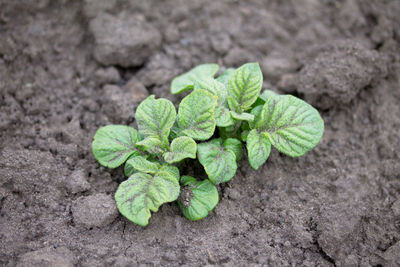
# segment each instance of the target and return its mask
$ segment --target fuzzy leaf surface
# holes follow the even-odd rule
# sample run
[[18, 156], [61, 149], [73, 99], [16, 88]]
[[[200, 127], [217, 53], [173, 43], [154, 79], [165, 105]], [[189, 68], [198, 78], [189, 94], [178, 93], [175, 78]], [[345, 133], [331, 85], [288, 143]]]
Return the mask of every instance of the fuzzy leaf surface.
[[216, 123], [214, 116], [214, 112], [217, 105], [217, 97], [208, 92], [204, 90], [199, 89], [194, 91], [184, 98], [181, 102], [179, 106], [178, 117], [178, 123], [182, 134], [190, 137], [196, 140], [206, 140], [210, 138], [213, 134], [215, 129]]
[[151, 95], [144, 100], [137, 108], [135, 117], [137, 122], [140, 133], [146, 137], [156, 137], [163, 141], [163, 140], [167, 140], [170, 130], [174, 123], [176, 118], [176, 111], [174, 106], [170, 100], [164, 99], [155, 99], [154, 95]]
[[170, 151], [170, 152], [165, 153], [164, 156], [165, 161], [169, 163], [173, 163], [178, 162], [186, 158], [190, 158], [195, 159], [196, 157], [197, 145], [195, 141], [191, 138], [186, 136], [182, 136], [175, 139], [171, 142]]
[[201, 64], [190, 70], [190, 71], [178, 76], [172, 80], [170, 89], [172, 94], [177, 94], [193, 89], [195, 81], [204, 78], [210, 77], [212, 78], [218, 70], [219, 68], [218, 64]]
[[115, 168], [121, 165], [133, 154], [138, 153], [135, 145], [139, 138], [138, 133], [134, 128], [128, 126], [120, 125], [108, 125], [98, 129], [94, 137], [92, 144], [92, 151], [94, 156], [99, 163], [104, 166], [111, 168]]
[[229, 181], [235, 175], [237, 168], [236, 157], [234, 152], [229, 149], [226, 149], [222, 144], [221, 139], [215, 139], [208, 142], [198, 144], [198, 157], [199, 161], [203, 166], [211, 182], [217, 184]]
[[240, 161], [242, 159], [243, 155], [242, 142], [239, 140], [235, 138], [228, 138], [223, 141], [223, 145], [226, 150], [228, 150], [232, 151], [235, 155], [236, 161]]
[[229, 107], [233, 110], [237, 112], [236, 106], [239, 106], [242, 111], [246, 111], [250, 109], [252, 105], [257, 99], [261, 90], [263, 79], [262, 73], [258, 63], [247, 63], [238, 68], [235, 72], [230, 78], [228, 84], [228, 96], [233, 98], [231, 101], [228, 101]]
[[259, 133], [256, 129], [252, 129], [249, 133], [246, 140], [246, 145], [248, 153], [249, 162], [252, 167], [257, 170], [260, 166], [264, 164], [268, 158], [271, 150], [271, 144], [270, 142], [264, 133]]
[[159, 163], [153, 162], [146, 159], [146, 158], [142, 156], [138, 156], [136, 157], [132, 157], [126, 161], [124, 168], [124, 173], [126, 176], [130, 176], [135, 172], [142, 172], [150, 174], [155, 174], [161, 166]]
[[134, 174], [127, 180], [121, 183], [115, 195], [117, 206], [121, 214], [131, 221], [142, 226], [146, 226], [151, 215], [150, 211], [157, 212], [159, 208], [162, 204], [176, 200], [178, 198], [180, 190], [179, 179], [179, 172], [177, 168], [172, 166], [164, 165], [154, 174], [150, 174], [139, 172]]
[[284, 154], [295, 157], [303, 155], [318, 144], [324, 132], [324, 123], [318, 111], [310, 105], [302, 100], [290, 95], [282, 95], [277, 97], [269, 97], [264, 105], [258, 122], [256, 122], [256, 127], [260, 132], [265, 133], [272, 145]]
[[181, 185], [183, 186], [181, 194], [182, 198], [180, 197], [178, 200], [178, 204], [182, 211], [185, 217], [192, 221], [196, 221], [204, 218], [214, 209], [217, 204], [219, 200], [218, 190], [215, 185], [211, 183], [208, 179], [202, 181], [198, 181], [194, 178], [189, 176], [181, 176]]

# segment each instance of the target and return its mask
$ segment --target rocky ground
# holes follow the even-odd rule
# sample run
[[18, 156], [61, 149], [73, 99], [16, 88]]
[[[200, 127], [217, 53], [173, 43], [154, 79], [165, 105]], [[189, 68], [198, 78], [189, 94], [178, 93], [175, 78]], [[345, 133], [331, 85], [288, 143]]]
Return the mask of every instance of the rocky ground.
[[[277, 266], [400, 266], [400, 83], [400, 1], [304, 0], [300, 1], [258, 0], [245, 1], [225, 0], [196, 1], [48, 0], [0, 0], [0, 266], [131, 266], [135, 265], [190, 266], [217, 265], [234, 266], [262, 265]], [[237, 175], [230, 183], [221, 187], [221, 202], [210, 216], [200, 222], [191, 222], [184, 218], [175, 203], [166, 204], [152, 217], [148, 227], [143, 228], [128, 221], [116, 211], [113, 195], [118, 185], [124, 178], [122, 171], [100, 167], [91, 154], [90, 143], [97, 128], [110, 123], [133, 124], [135, 107], [149, 94], [168, 98], [177, 103], [179, 97], [169, 94], [169, 85], [172, 78], [198, 64], [216, 62], [224, 67], [237, 66], [250, 61], [259, 61], [265, 78], [264, 87], [301, 97], [319, 109], [325, 121], [325, 135], [317, 148], [300, 158], [291, 158], [273, 151], [267, 163], [258, 171], [252, 170], [246, 160], [242, 161]]]

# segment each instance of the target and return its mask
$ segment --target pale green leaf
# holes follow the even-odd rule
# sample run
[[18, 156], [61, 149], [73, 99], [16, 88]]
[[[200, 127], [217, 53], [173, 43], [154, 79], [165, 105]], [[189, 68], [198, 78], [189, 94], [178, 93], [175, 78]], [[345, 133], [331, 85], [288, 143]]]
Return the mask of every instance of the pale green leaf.
[[188, 136], [196, 140], [206, 140], [210, 138], [213, 134], [215, 129], [216, 124], [215, 120], [214, 115], [215, 108], [217, 104], [217, 97], [208, 92], [204, 90], [199, 89], [194, 91], [184, 98], [179, 105], [178, 118], [179, 127], [181, 131], [181, 134]]
[[178, 198], [180, 190], [179, 179], [179, 170], [175, 167], [164, 165], [154, 174], [150, 174], [139, 172], [134, 174], [127, 180], [121, 183], [115, 195], [116, 204], [121, 214], [131, 221], [142, 226], [146, 226], [151, 215], [151, 211], [156, 212], [163, 203], [175, 201]]
[[249, 133], [246, 140], [246, 145], [248, 153], [248, 157], [250, 165], [255, 169], [257, 170], [260, 166], [264, 164], [268, 158], [271, 150], [271, 144], [267, 137], [266, 137], [264, 133], [259, 133], [256, 129], [252, 129]]
[[264, 106], [257, 106], [253, 108], [250, 113], [254, 116], [254, 120], [250, 122], [249, 121], [249, 125], [250, 129], [253, 129], [262, 125], [263, 125], [264, 122], [261, 119], [261, 115], [263, 107]]
[[218, 64], [202, 64], [197, 66], [188, 72], [185, 73], [173, 79], [171, 85], [171, 93], [173, 94], [177, 94], [193, 89], [195, 81], [204, 78], [210, 77], [212, 78], [218, 70], [219, 67]]
[[315, 147], [319, 142], [323, 134], [324, 128], [324, 123], [318, 111], [310, 105], [302, 100], [290, 95], [282, 95], [278, 97], [269, 97], [264, 105], [262, 109], [261, 115], [256, 123], [257, 130], [266, 134], [272, 145], [284, 154], [295, 157], [303, 155], [308, 151]]
[[142, 172], [152, 174], [156, 173], [157, 171], [161, 166], [159, 163], [150, 161], [145, 158], [146, 157], [140, 156], [135, 156], [137, 157], [132, 157], [126, 161], [124, 168], [124, 173], [126, 176], [130, 176], [135, 172]]
[[92, 151], [94, 156], [99, 163], [104, 166], [111, 168], [115, 168], [121, 165], [134, 153], [138, 153], [135, 145], [138, 140], [138, 135], [137, 131], [133, 128], [128, 126], [118, 125], [108, 125], [98, 129], [94, 137], [92, 144]]
[[236, 157], [234, 152], [222, 146], [222, 141], [219, 139], [214, 139], [208, 142], [198, 144], [198, 148], [197, 152], [199, 161], [203, 166], [210, 180], [215, 184], [229, 181], [235, 175], [237, 168]]
[[240, 161], [242, 159], [243, 155], [242, 142], [239, 140], [235, 138], [228, 138], [224, 140], [223, 145], [226, 150], [230, 150], [231, 151], [235, 154], [236, 160], [236, 161]]
[[228, 96], [233, 98], [232, 100], [228, 100], [229, 107], [233, 110], [237, 112], [236, 106], [239, 106], [242, 111], [246, 111], [250, 109], [253, 103], [256, 101], [261, 89], [263, 81], [262, 73], [258, 63], [247, 63], [238, 68], [235, 72], [230, 78], [228, 85]]
[[140, 149], [151, 154], [155, 154], [159, 155], [162, 154], [168, 150], [168, 141], [166, 138], [164, 142], [163, 142], [157, 137], [152, 137], [150, 136], [136, 143], [136, 146]]
[[155, 99], [154, 95], [151, 95], [142, 102], [138, 107], [136, 111], [135, 117], [137, 122], [140, 133], [146, 137], [157, 137], [161, 140], [167, 140], [170, 130], [173, 125], [175, 121], [176, 115], [176, 111], [174, 105], [169, 100], [165, 99]]
[[195, 159], [196, 157], [197, 145], [195, 141], [191, 138], [186, 136], [182, 136], [175, 139], [171, 142], [170, 151], [170, 152], [165, 153], [164, 156], [165, 161], [169, 163], [173, 163], [178, 162], [186, 158], [190, 158]]
[[230, 111], [231, 114], [233, 118], [237, 120], [248, 121], [250, 122], [254, 120], [254, 115], [250, 113], [242, 112], [244, 113], [238, 113], [234, 111]]
[[215, 185], [211, 183], [208, 179], [202, 181], [198, 181], [194, 178], [189, 176], [181, 176], [181, 183], [182, 187], [180, 196], [178, 199], [178, 204], [182, 211], [185, 217], [192, 221], [196, 221], [204, 218], [214, 209], [218, 202], [219, 198], [218, 191]]
[[216, 125], [219, 127], [226, 127], [230, 126], [234, 124], [234, 121], [228, 108], [224, 106], [217, 106], [215, 110], [215, 115]]
[[233, 74], [235, 71], [235, 69], [233, 68], [227, 68], [220, 76], [216, 78], [216, 80], [222, 83], [227, 89], [228, 85], [228, 82], [230, 78]]

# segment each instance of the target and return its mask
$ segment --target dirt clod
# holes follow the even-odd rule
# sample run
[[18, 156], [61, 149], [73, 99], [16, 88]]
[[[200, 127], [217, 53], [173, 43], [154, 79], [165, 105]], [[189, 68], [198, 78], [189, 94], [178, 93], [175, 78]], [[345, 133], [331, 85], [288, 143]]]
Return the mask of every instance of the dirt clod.
[[139, 66], [157, 49], [161, 41], [161, 36], [158, 30], [146, 21], [142, 16], [136, 15], [126, 12], [120, 12], [117, 16], [101, 13], [97, 17], [90, 21], [90, 29], [94, 36], [95, 40], [94, 56], [101, 64], [108, 65], [119, 65], [125, 67]]
[[20, 256], [17, 265], [19, 267], [35, 267], [50, 266], [69, 267], [73, 267], [76, 263], [76, 259], [74, 255], [70, 250], [65, 247], [54, 248], [52, 247], [45, 247], [47, 248], [40, 249], [36, 251], [26, 253]]
[[72, 207], [72, 211], [75, 224], [83, 226], [87, 228], [98, 227], [103, 227], [114, 221], [119, 214], [114, 200], [110, 195], [102, 194], [97, 194], [86, 197], [81, 197], [77, 199], [74, 203]]

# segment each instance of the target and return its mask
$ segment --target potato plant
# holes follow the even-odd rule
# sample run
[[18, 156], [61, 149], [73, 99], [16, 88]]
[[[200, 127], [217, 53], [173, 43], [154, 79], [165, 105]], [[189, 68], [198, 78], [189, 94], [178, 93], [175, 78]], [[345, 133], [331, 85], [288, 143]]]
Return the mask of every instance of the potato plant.
[[[302, 100], [290, 95], [280, 95], [268, 90], [261, 93], [263, 77], [258, 63], [247, 63], [236, 69], [227, 69], [219, 77], [213, 78], [219, 68], [217, 64], [203, 64], [175, 78], [171, 84], [171, 93], [176, 94], [192, 91], [182, 99], [177, 111], [172, 103], [166, 99], [157, 99], [152, 95], [145, 99], [137, 108], [135, 118], [139, 130], [129, 126], [117, 125], [102, 126], [95, 134], [92, 146], [93, 155], [101, 165], [114, 169], [124, 164], [124, 174], [130, 178], [120, 184], [115, 196], [118, 209], [126, 218], [141, 226], [147, 225], [152, 212], [156, 212], [162, 204], [176, 200], [186, 218], [194, 221], [206, 217], [217, 205], [219, 197], [216, 185], [230, 181], [234, 177], [244, 152], [243, 142], [247, 151], [247, 157], [251, 166], [256, 170], [267, 161], [272, 147], [289, 156], [296, 157], [303, 155], [317, 145], [323, 135], [324, 123], [317, 110]], [[194, 177], [181, 174], [185, 159], [198, 159], [209, 179], [199, 180]]]

